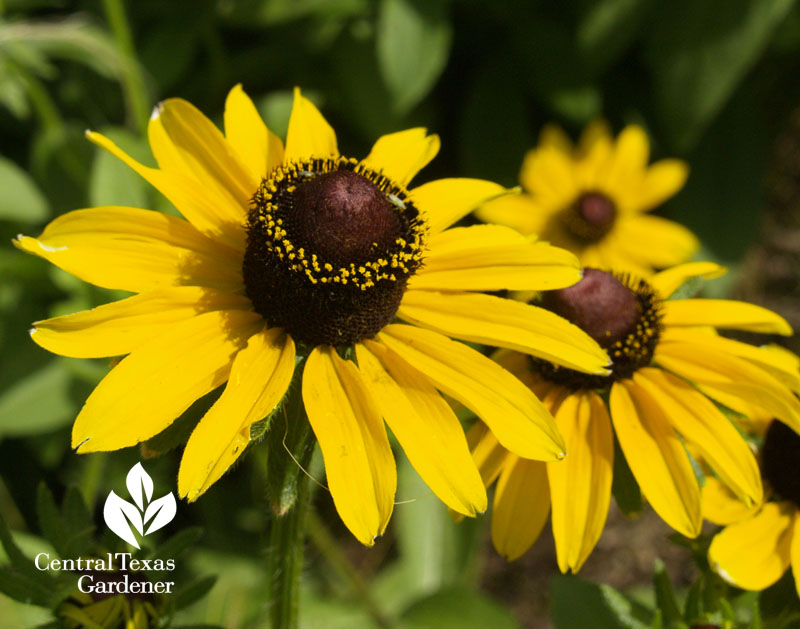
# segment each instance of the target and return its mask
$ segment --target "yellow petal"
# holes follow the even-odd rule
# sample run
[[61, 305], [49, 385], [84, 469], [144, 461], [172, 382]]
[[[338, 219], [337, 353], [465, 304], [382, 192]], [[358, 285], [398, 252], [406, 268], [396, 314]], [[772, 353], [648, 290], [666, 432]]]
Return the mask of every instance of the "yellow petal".
[[240, 161], [248, 171], [252, 180], [259, 182], [274, 168], [283, 162], [283, 145], [280, 139], [266, 127], [252, 101], [239, 84], [229, 92], [225, 105], [224, 121], [226, 139], [238, 154]]
[[376, 141], [370, 153], [363, 161], [366, 166], [378, 172], [383, 172], [389, 179], [405, 188], [415, 175], [426, 166], [438, 153], [440, 146], [439, 135], [427, 135], [426, 128], [414, 128], [382, 136]]
[[[285, 394], [293, 377], [295, 362], [295, 347], [291, 337], [280, 328], [264, 329], [250, 337], [247, 347], [241, 350], [234, 359], [227, 385], [221, 396], [196, 426], [183, 452], [178, 479], [178, 493], [193, 502], [223, 475], [238, 458], [250, 442], [250, 426], [270, 415]], [[273, 429], [282, 430], [282, 426], [276, 425]]]
[[661, 267], [668, 267], [685, 262], [696, 252], [701, 244], [691, 231], [679, 224], [657, 216], [637, 215], [618, 220], [615, 229], [615, 235], [624, 245], [627, 254], [650, 266]]
[[629, 125], [622, 130], [617, 138], [614, 154], [609, 170], [606, 176], [605, 186], [609, 192], [626, 192], [631, 189], [631, 184], [641, 182], [649, 159], [649, 141], [644, 129], [636, 125]]
[[438, 333], [405, 325], [393, 324], [385, 327], [379, 335], [379, 340], [428, 377], [439, 390], [473, 410], [489, 427], [500, 442], [509, 450], [524, 457], [542, 460], [553, 460], [564, 456], [563, 440], [555, 427], [552, 417], [531, 391], [516, 378], [485, 356], [463, 344], [453, 341]]
[[615, 382], [611, 390], [610, 405], [613, 424], [624, 455], [644, 495], [661, 518], [675, 530], [688, 537], [696, 537], [700, 532], [702, 522], [699, 487], [684, 449], [667, 416], [644, 390], [630, 380]]
[[19, 249], [39, 256], [83, 280], [101, 287], [139, 292], [175, 285], [200, 285], [235, 292], [242, 289], [240, 254], [205, 238], [186, 221], [156, 212], [124, 207], [103, 207], [73, 211], [59, 217], [50, 223], [39, 238], [20, 236], [14, 243]]
[[513, 228], [524, 235], [537, 234], [543, 234], [554, 212], [535, 202], [529, 194], [510, 194], [493, 199], [482, 205], [475, 210], [475, 215], [483, 222], [507, 226]]
[[602, 532], [609, 509], [613, 470], [613, 437], [610, 419], [603, 401], [592, 391], [574, 393], [564, 399], [555, 415], [556, 423], [566, 442], [568, 455], [564, 461], [547, 463], [547, 473], [551, 497], [552, 525], [560, 571], [565, 573], [570, 569], [574, 574], [579, 570], [595, 546]]
[[565, 207], [577, 197], [580, 191], [579, 184], [571, 158], [560, 150], [551, 146], [542, 146], [527, 153], [524, 159], [520, 175], [520, 181], [525, 190], [531, 194], [537, 202], [548, 207]]
[[387, 423], [419, 475], [438, 497], [454, 511], [472, 516], [487, 509], [486, 493], [477, 469], [472, 460], [463, 430], [454, 412], [426, 378], [389, 349], [377, 343], [366, 341], [355, 346], [360, 371], [374, 396]]
[[724, 275], [727, 271], [726, 267], [721, 266], [712, 262], [691, 262], [679, 265], [660, 272], [651, 277], [648, 281], [664, 300], [669, 297], [688, 280], [695, 277], [701, 277], [705, 279], [712, 279]]
[[744, 330], [754, 332], [778, 334], [788, 336], [792, 334], [792, 329], [785, 319], [772, 311], [757, 305], [739, 301], [715, 299], [685, 299], [664, 302], [664, 326], [711, 326], [719, 328]]
[[539, 536], [547, 520], [550, 504], [546, 467], [544, 463], [511, 456], [507, 461], [496, 487], [492, 513], [491, 532], [492, 540], [496, 551], [510, 561], [517, 559], [526, 552]]
[[609, 359], [597, 343], [576, 326], [549, 311], [530, 305], [485, 294], [447, 293], [433, 291], [407, 290], [397, 314], [400, 318], [454, 337], [473, 342], [513, 349], [546, 359], [551, 362], [588, 373], [605, 374]]
[[161, 169], [169, 173], [178, 173], [197, 182], [206, 193], [213, 188], [220, 197], [229, 198], [232, 204], [239, 206], [241, 213], [239, 219], [243, 224], [249, 203], [261, 180], [251, 175], [251, 171], [242, 163], [233, 147], [228, 143], [220, 130], [201, 112], [189, 102], [178, 98], [173, 98], [160, 103], [154, 111], [148, 126], [148, 135], [152, 151]]
[[191, 318], [199, 313], [216, 310], [250, 310], [253, 306], [245, 296], [199, 287], [184, 286], [159, 289], [77, 313], [36, 322], [30, 336], [38, 345], [56, 354], [81, 358], [95, 358], [128, 354], [170, 328], [172, 324]]
[[484, 485], [488, 488], [498, 477], [508, 456], [511, 456], [506, 449], [502, 447], [488, 427], [483, 421], [477, 421], [467, 434], [467, 441], [474, 461], [477, 467]]
[[763, 506], [759, 503], [748, 506], [735, 496], [728, 487], [715, 477], [711, 475], [706, 475], [704, 484], [701, 490], [702, 510], [703, 518], [719, 525], [726, 525], [746, 519], [753, 515]]
[[715, 405], [688, 383], [660, 369], [643, 368], [634, 375], [634, 381], [646, 391], [670, 420], [673, 426], [701, 455], [723, 481], [742, 500], [749, 503], [761, 503], [763, 492], [758, 464], [749, 446], [731, 422], [719, 411]]
[[605, 177], [612, 160], [614, 146], [610, 128], [606, 122], [598, 119], [591, 122], [582, 133], [576, 153], [579, 162], [576, 167], [576, 172], [581, 190], [595, 190], [599, 188]]
[[302, 95], [299, 87], [294, 89], [294, 101], [288, 127], [285, 156], [286, 161], [299, 160], [307, 160], [312, 157], [325, 158], [338, 156], [337, 139], [334, 131], [313, 103]]
[[411, 200], [427, 220], [432, 235], [442, 231], [482, 204], [494, 198], [509, 193], [506, 189], [498, 184], [484, 180], [461, 178], [449, 178], [436, 180], [422, 185], [408, 192]]
[[87, 138], [122, 161], [165, 196], [197, 230], [215, 240], [220, 241], [237, 250], [243, 251], [245, 247], [244, 209], [229, 199], [220, 196], [212, 187], [199, 186], [196, 181], [178, 172], [168, 172], [144, 166], [129, 156], [108, 139], [98, 133], [87, 131]]
[[788, 503], [766, 503], [761, 511], [752, 518], [728, 526], [714, 537], [708, 552], [710, 565], [727, 581], [741, 588], [751, 590], [762, 590], [777, 582], [789, 566], [793, 532], [794, 508]]
[[567, 155], [572, 155], [574, 148], [570, 139], [567, 135], [561, 128], [554, 124], [548, 123], [541, 129], [539, 140], [539, 145], [555, 148], [561, 151]]
[[796, 355], [789, 351], [776, 346], [758, 347], [714, 334], [705, 333], [692, 328], [675, 328], [663, 330], [661, 336], [662, 342], [679, 342], [689, 344], [695, 344], [732, 355], [756, 364], [794, 392], [800, 392], [800, 364]]
[[647, 169], [637, 195], [637, 210], [649, 210], [659, 205], [674, 195], [685, 185], [689, 172], [688, 165], [683, 161], [675, 159], [665, 159], [654, 163]]
[[577, 283], [582, 276], [580, 264], [574, 254], [544, 242], [532, 241], [510, 228], [497, 225], [477, 225], [469, 227], [452, 228], [433, 236], [429, 243], [429, 253], [425, 259], [425, 264], [409, 283], [410, 288], [448, 290], [488, 291], [507, 290], [544, 290], [562, 288]]
[[328, 485], [338, 512], [344, 523], [359, 541], [368, 546], [373, 546], [375, 538], [383, 533], [391, 515], [396, 485], [396, 467], [380, 413], [362, 377], [353, 363], [339, 358], [334, 349], [328, 346], [318, 346], [309, 354], [303, 375], [302, 395], [310, 423], [319, 443], [325, 464]]
[[216, 311], [201, 314], [173, 326], [166, 333], [141, 346], [111, 370], [89, 397], [74, 424], [71, 443], [80, 453], [113, 450], [134, 445], [155, 435], [164, 429], [196, 400], [225, 382], [236, 354], [264, 321], [257, 313], [242, 311]]
[[712, 398], [739, 412], [746, 412], [748, 407], [741, 408], [735, 400], [742, 400], [748, 405], [753, 405], [780, 419], [800, 434], [800, 403], [788, 388], [765, 371], [724, 351], [720, 351], [708, 345], [692, 344], [676, 342], [661, 342], [657, 348], [654, 358], [656, 363], [692, 382]]

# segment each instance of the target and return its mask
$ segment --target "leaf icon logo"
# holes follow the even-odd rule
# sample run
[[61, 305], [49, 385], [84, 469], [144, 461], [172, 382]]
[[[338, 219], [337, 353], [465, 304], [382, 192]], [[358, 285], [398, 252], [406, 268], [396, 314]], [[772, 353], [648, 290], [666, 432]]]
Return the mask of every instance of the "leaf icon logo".
[[177, 509], [176, 500], [171, 492], [160, 498], [151, 501], [153, 493], [153, 481], [139, 462], [129, 470], [126, 480], [126, 486], [134, 504], [123, 499], [112, 490], [106, 500], [104, 507], [104, 519], [109, 529], [122, 539], [136, 548], [140, 548], [135, 532], [140, 536], [145, 536], [165, 526], [174, 519]]

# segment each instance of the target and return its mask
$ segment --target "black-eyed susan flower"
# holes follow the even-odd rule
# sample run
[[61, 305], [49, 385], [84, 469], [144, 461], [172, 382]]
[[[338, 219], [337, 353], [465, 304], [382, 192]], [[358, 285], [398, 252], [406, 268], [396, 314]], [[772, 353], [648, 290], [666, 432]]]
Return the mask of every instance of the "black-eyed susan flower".
[[485, 510], [486, 496], [458, 420], [439, 390], [477, 412], [508, 448], [523, 457], [549, 459], [563, 456], [563, 443], [546, 409], [526, 387], [483, 355], [448, 337], [512, 347], [575, 369], [602, 374], [609, 358], [593, 340], [553, 313], [477, 291], [559, 288], [578, 281], [581, 269], [573, 255], [544, 243], [532, 242], [505, 226], [486, 226], [446, 229], [479, 204], [506, 191], [494, 183], [472, 179], [442, 179], [409, 189], [409, 181], [438, 153], [439, 138], [419, 128], [382, 136], [362, 161], [340, 155], [335, 133], [313, 104], [296, 91], [285, 146], [264, 124], [250, 99], [236, 86], [227, 98], [223, 133], [186, 100], [170, 99], [155, 108], [147, 133], [158, 168], [144, 167], [100, 134], [88, 132], [89, 139], [121, 159], [167, 197], [187, 220], [141, 209], [113, 207], [78, 210], [54, 219], [39, 238], [19, 237], [16, 244], [90, 283], [138, 294], [92, 310], [36, 323], [31, 337], [45, 349], [72, 357], [126, 356], [94, 390], [75, 421], [72, 440], [79, 452], [113, 450], [136, 444], [162, 431], [199, 397], [228, 382], [219, 399], [197, 425], [184, 450], [178, 481], [179, 494], [193, 501], [228, 469], [250, 442], [250, 426], [268, 415], [280, 402], [294, 376], [296, 362], [305, 357], [301, 391], [308, 418], [322, 450], [329, 488], [344, 523], [367, 545], [384, 530], [393, 508], [396, 471], [383, 417], [423, 478], [445, 503], [464, 514]]
[[800, 458], [800, 437], [795, 430], [776, 420], [769, 424], [760, 453], [760, 465], [766, 488], [766, 500], [751, 506], [744, 505], [714, 478], [708, 479], [703, 489], [703, 514], [705, 518], [726, 527], [714, 536], [708, 551], [709, 564], [726, 580], [737, 587], [749, 590], [760, 591], [776, 583], [791, 565], [797, 591], [800, 596], [800, 478], [797, 473], [797, 463]]
[[664, 268], [686, 262], [699, 246], [698, 240], [688, 229], [674, 222], [647, 213], [679, 191], [687, 179], [688, 167], [684, 162], [674, 159], [665, 159], [649, 165], [649, 141], [643, 129], [635, 125], [627, 126], [615, 140], [604, 122], [595, 121], [585, 129], [576, 148], [560, 128], [548, 124], [541, 134], [539, 145], [527, 153], [521, 169], [520, 180], [524, 194], [494, 199], [484, 204], [476, 213], [483, 221], [511, 226], [525, 234], [537, 234], [548, 241], [577, 253], [584, 266], [629, 271], [643, 277], [650, 275], [654, 268]]
[[533, 357], [501, 349], [495, 359], [529, 385], [552, 412], [570, 453], [563, 462], [530, 461], [507, 451], [487, 426], [478, 423], [467, 436], [486, 486], [497, 481], [492, 518], [492, 541], [499, 552], [511, 560], [521, 556], [537, 538], [550, 514], [560, 570], [579, 570], [600, 538], [611, 499], [615, 436], [644, 496], [667, 524], [687, 537], [697, 537], [702, 523], [700, 489], [687, 449], [697, 452], [739, 499], [748, 505], [761, 501], [762, 486], [757, 463], [745, 439], [714, 402], [746, 414], [774, 413], [800, 431], [800, 407], [792, 391], [799, 388], [796, 361], [717, 334], [715, 327], [788, 335], [791, 331], [785, 320], [767, 309], [736, 301], [701, 299], [667, 299], [688, 277], [718, 274], [722, 269], [711, 263], [690, 263], [667, 270], [646, 281], [587, 268], [582, 281], [571, 287], [544, 294], [541, 304], [581, 327], [607, 349], [614, 362], [611, 377], [582, 374]]

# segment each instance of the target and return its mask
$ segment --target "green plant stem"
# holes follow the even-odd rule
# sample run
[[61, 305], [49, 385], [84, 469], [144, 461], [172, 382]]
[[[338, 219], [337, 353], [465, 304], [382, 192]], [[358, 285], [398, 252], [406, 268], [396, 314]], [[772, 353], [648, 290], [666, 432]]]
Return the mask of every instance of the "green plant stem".
[[394, 623], [381, 609], [375, 600], [366, 582], [348, 559], [335, 540], [313, 509], [308, 512], [306, 528], [310, 540], [319, 551], [327, 562], [336, 572], [339, 576], [349, 583], [353, 591], [378, 626], [388, 629], [394, 628]]
[[298, 625], [298, 603], [305, 542], [305, 527], [309, 506], [309, 479], [301, 472], [301, 476], [298, 480], [296, 486], [297, 495], [293, 507], [282, 515], [275, 515], [271, 528], [270, 537], [269, 569], [272, 628], [277, 629], [295, 629]]
[[149, 102], [141, 69], [136, 54], [130, 27], [122, 0], [103, 0], [103, 5], [106, 18], [120, 52], [128, 62], [128, 67], [123, 70], [122, 76], [123, 88], [136, 129], [140, 132], [144, 132], [149, 116]]

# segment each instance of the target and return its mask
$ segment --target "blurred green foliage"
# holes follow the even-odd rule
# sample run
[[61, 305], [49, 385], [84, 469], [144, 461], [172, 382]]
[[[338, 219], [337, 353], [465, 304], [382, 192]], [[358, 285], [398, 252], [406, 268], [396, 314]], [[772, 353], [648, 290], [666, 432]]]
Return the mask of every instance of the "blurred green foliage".
[[[160, 98], [183, 96], [218, 121], [227, 90], [240, 81], [276, 133], [285, 134], [293, 87], [300, 84], [330, 118], [345, 153], [362, 157], [381, 133], [422, 124], [442, 136], [442, 152], [422, 177], [477, 176], [515, 185], [522, 158], [545, 122], [557, 121], [575, 136], [590, 119], [604, 115], [616, 129], [632, 121], [646, 126], [656, 155], [684, 157], [693, 169], [687, 187], [662, 210], [695, 230], [704, 242], [704, 256], [736, 267], [757, 232], [770, 144], [790, 112], [800, 105], [800, 7], [791, 0], [576, 0], [560, 3], [514, 0], [197, 0], [190, 3], [155, 0], [0, 0], [0, 421], [0, 514], [23, 537], [27, 522], [36, 522], [37, 486], [44, 479], [60, 498], [79, 487], [96, 521], [98, 496], [105, 495], [138, 457], [136, 449], [110, 455], [73, 456], [68, 447], [70, 425], [87, 394], [108, 369], [107, 361], [68, 360], [51, 356], [33, 344], [26, 333], [32, 321], [94, 306], [121, 296], [88, 286], [9, 245], [16, 233], [37, 234], [49, 219], [73, 209], [113, 203], [175, 212], [171, 205], [116, 159], [93, 148], [82, 136], [86, 127], [102, 131], [139, 160], [152, 163], [144, 134], [150, 109]], [[398, 506], [380, 557], [368, 561], [340, 529], [324, 492], [318, 492], [319, 519], [347, 549], [345, 554], [312, 553], [303, 604], [303, 626], [516, 627], [519, 622], [477, 589], [485, 534], [483, 520], [454, 527], [443, 509], [401, 459], [401, 493], [416, 501]], [[219, 623], [226, 627], [259, 627], [265, 608], [260, 556], [269, 515], [263, 492], [264, 460], [256, 451], [196, 505], [180, 504], [177, 526], [203, 525], [207, 536], [189, 555], [193, 568], [220, 576], [209, 597], [187, 609], [186, 622]], [[556, 625], [574, 627], [575, 601], [595, 600], [617, 610], [616, 626], [639, 626], [655, 615], [602, 585], [569, 586], [567, 577], [552, 582]], [[166, 486], [174, 482], [179, 454], [173, 451], [153, 462], [154, 477]], [[12, 626], [44, 621], [0, 598], [0, 618], [24, 618]], [[641, 507], [637, 488], [618, 483], [614, 493], [632, 512]], [[680, 607], [661, 601], [661, 622], [668, 627]], [[358, 571], [346, 568], [355, 556], [365, 563]], [[314, 537], [324, 550], [325, 531]]]

